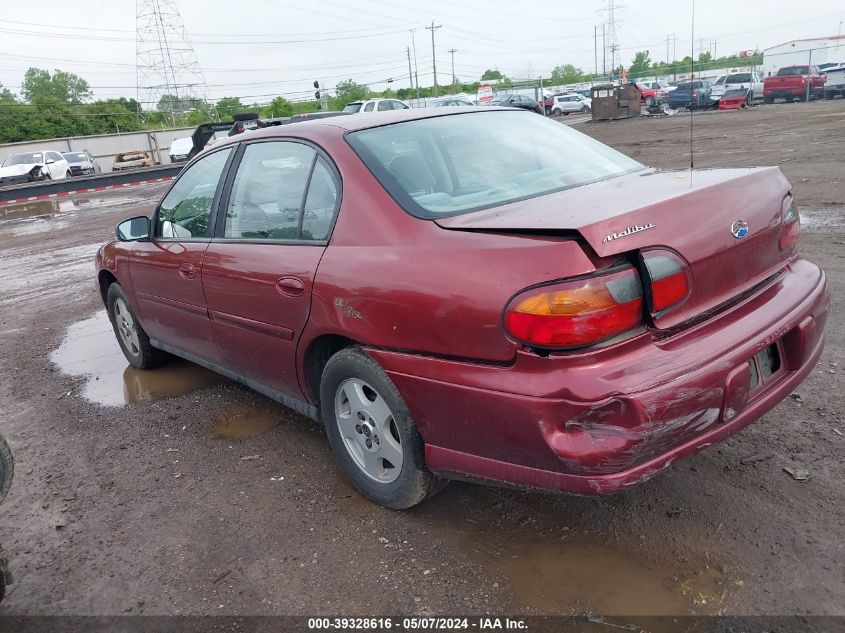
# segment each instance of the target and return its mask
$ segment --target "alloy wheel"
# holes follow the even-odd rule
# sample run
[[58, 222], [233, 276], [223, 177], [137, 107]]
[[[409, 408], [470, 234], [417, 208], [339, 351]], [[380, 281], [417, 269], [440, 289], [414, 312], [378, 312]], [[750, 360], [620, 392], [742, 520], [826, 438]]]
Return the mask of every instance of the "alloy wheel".
[[387, 484], [397, 479], [401, 473], [403, 461], [403, 450], [401, 440], [393, 413], [384, 398], [370, 385], [364, 381], [356, 378], [350, 378], [340, 384], [335, 395], [335, 417], [339, 432], [347, 451], [361, 471], [374, 481]]
[[114, 321], [119, 336], [124, 345], [125, 349], [133, 356], [137, 356], [140, 352], [140, 345], [137, 327], [125, 301], [119, 297], [114, 301], [113, 307], [114, 313]]

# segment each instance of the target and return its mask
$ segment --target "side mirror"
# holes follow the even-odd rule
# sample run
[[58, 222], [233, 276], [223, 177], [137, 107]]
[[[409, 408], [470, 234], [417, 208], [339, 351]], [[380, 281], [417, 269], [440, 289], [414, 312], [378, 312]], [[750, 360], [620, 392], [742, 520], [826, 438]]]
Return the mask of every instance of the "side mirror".
[[150, 220], [145, 216], [140, 216], [125, 220], [118, 224], [115, 231], [116, 236], [118, 240], [126, 242], [133, 241], [144, 241], [149, 239], [151, 231], [150, 228]]

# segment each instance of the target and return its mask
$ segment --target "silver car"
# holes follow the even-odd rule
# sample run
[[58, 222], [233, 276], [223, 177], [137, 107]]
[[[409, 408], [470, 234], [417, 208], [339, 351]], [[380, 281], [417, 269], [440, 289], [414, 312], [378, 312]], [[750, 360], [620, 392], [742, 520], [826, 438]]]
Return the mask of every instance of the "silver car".
[[551, 114], [554, 116], [567, 115], [572, 112], [589, 113], [591, 110], [591, 99], [577, 93], [555, 96], [551, 108]]

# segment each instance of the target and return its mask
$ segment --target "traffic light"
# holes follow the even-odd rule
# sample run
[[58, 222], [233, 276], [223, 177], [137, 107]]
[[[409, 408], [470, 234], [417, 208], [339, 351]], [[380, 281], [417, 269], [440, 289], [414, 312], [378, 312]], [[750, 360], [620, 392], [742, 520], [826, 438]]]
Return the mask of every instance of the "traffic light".
[[321, 96], [320, 89], [319, 91], [320, 87], [319, 81], [315, 80], [313, 83], [313, 85], [315, 89], [316, 90], [314, 94], [316, 100], [320, 100]]

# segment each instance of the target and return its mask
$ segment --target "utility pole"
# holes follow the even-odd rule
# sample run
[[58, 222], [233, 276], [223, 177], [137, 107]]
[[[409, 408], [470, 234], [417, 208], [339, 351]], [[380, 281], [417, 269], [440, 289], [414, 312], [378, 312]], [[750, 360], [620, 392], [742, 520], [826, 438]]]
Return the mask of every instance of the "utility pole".
[[598, 75], [597, 49], [597, 26], [594, 25], [594, 64], [595, 74]]
[[413, 56], [414, 60], [414, 72], [416, 91], [416, 98], [420, 100], [420, 93], [418, 77], [417, 54], [416, 55], [415, 38], [414, 29], [410, 29], [411, 36], [412, 40]]
[[436, 25], [433, 19], [431, 25], [424, 28], [431, 31], [432, 54], [433, 70], [433, 87], [434, 97], [437, 97], [439, 92], [437, 81], [436, 65], [435, 46], [435, 31], [440, 28], [442, 28], [442, 25]]
[[451, 55], [452, 80], [452, 86], [456, 85], [456, 80], [454, 60], [454, 54], [459, 51], [456, 49], [452, 48], [448, 51]]
[[406, 47], [409, 69], [409, 76], [410, 88], [413, 90], [414, 85], [412, 68], [411, 63], [410, 47]]
[[603, 69], [602, 74], [604, 77], [607, 73], [606, 62], [606, 47], [605, 28], [605, 24], [602, 24], [602, 35], [603, 65]]

